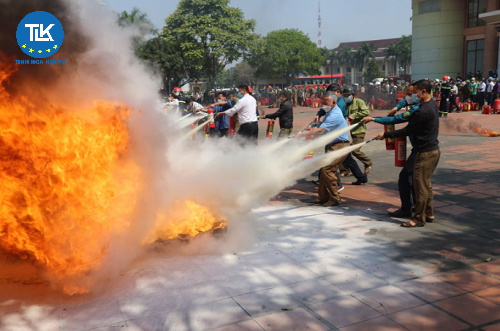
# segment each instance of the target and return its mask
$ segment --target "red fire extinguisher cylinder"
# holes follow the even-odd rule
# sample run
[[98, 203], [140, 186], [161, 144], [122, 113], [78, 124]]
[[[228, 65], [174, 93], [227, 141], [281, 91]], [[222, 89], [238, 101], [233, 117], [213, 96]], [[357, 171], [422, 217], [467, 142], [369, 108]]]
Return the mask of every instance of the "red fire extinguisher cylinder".
[[[392, 138], [386, 138], [386, 150], [395, 150], [395, 140]], [[385, 132], [391, 132], [395, 130], [395, 126], [391, 124], [389, 125], [384, 125], [384, 128]]]
[[407, 142], [406, 137], [399, 137], [395, 139], [395, 166], [398, 167], [403, 167], [406, 165], [407, 153]]

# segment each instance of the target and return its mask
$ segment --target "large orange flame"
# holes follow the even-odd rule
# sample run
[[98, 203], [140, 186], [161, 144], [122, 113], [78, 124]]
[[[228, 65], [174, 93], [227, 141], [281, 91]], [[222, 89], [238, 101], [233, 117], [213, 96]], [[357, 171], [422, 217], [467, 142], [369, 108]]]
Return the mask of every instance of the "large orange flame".
[[[127, 156], [130, 140], [126, 120], [132, 111], [125, 104], [97, 101], [88, 109], [66, 109], [24, 96], [14, 98], [1, 87], [17, 69], [12, 66], [5, 66], [5, 60], [0, 62], [0, 248], [10, 255], [33, 260], [35, 264], [45, 269], [68, 294], [84, 293], [90, 290], [78, 281], [79, 277], [99, 268], [109, 248], [112, 235], [121, 233], [127, 229], [141, 188], [141, 169]], [[156, 227], [144, 242], [194, 235], [221, 226], [221, 220], [212, 216], [209, 210], [189, 201], [181, 204], [169, 215], [160, 215]]]

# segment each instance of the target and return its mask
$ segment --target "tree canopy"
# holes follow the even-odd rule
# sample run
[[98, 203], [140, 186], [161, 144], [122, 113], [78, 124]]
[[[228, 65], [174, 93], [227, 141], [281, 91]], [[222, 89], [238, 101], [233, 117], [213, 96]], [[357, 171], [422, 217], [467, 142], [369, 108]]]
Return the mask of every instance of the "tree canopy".
[[249, 59], [250, 64], [256, 67], [258, 76], [273, 77], [282, 77], [286, 79], [287, 85], [291, 85], [294, 78], [301, 74], [315, 75], [319, 73], [321, 67], [325, 62], [320, 49], [311, 41], [309, 37], [300, 31], [295, 29], [285, 29], [270, 32], [259, 44], [260, 46], [255, 50], [255, 54]]
[[168, 41], [177, 44], [187, 60], [202, 71], [209, 82], [209, 86], [213, 87], [217, 75], [225, 68], [226, 64], [232, 63], [246, 54], [257, 37], [253, 32], [257, 23], [253, 20], [245, 20], [243, 12], [239, 9], [229, 6], [229, 0], [180, 0], [176, 11], [165, 20], [166, 25], [163, 29], [162, 36]]
[[363, 76], [367, 82], [371, 82], [372, 80], [376, 78], [380, 78], [384, 77], [384, 76], [380, 68], [374, 59], [372, 59], [368, 64], [367, 69]]

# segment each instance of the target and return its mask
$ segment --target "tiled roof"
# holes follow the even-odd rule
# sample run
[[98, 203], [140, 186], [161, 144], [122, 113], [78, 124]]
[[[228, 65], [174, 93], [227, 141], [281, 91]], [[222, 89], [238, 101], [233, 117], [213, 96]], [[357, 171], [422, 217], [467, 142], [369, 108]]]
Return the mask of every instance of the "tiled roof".
[[338, 47], [333, 50], [336, 51], [345, 46], [351, 47], [353, 50], [357, 50], [363, 43], [374, 44], [377, 50], [378, 49], [383, 49], [388, 47], [392, 42], [398, 41], [402, 38], [394, 38], [390, 39], [372, 40], [367, 41], [345, 42], [340, 43]]

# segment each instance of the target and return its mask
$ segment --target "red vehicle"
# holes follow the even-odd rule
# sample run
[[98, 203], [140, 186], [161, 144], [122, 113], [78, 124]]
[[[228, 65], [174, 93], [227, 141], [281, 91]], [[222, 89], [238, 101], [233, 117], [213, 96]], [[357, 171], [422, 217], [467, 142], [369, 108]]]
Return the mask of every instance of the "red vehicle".
[[298, 77], [293, 81], [293, 85], [297, 87], [310, 87], [315, 88], [322, 85], [325, 89], [329, 85], [333, 83], [341, 84], [345, 83], [345, 75], [341, 74], [335, 75], [320, 75], [304, 77]]

